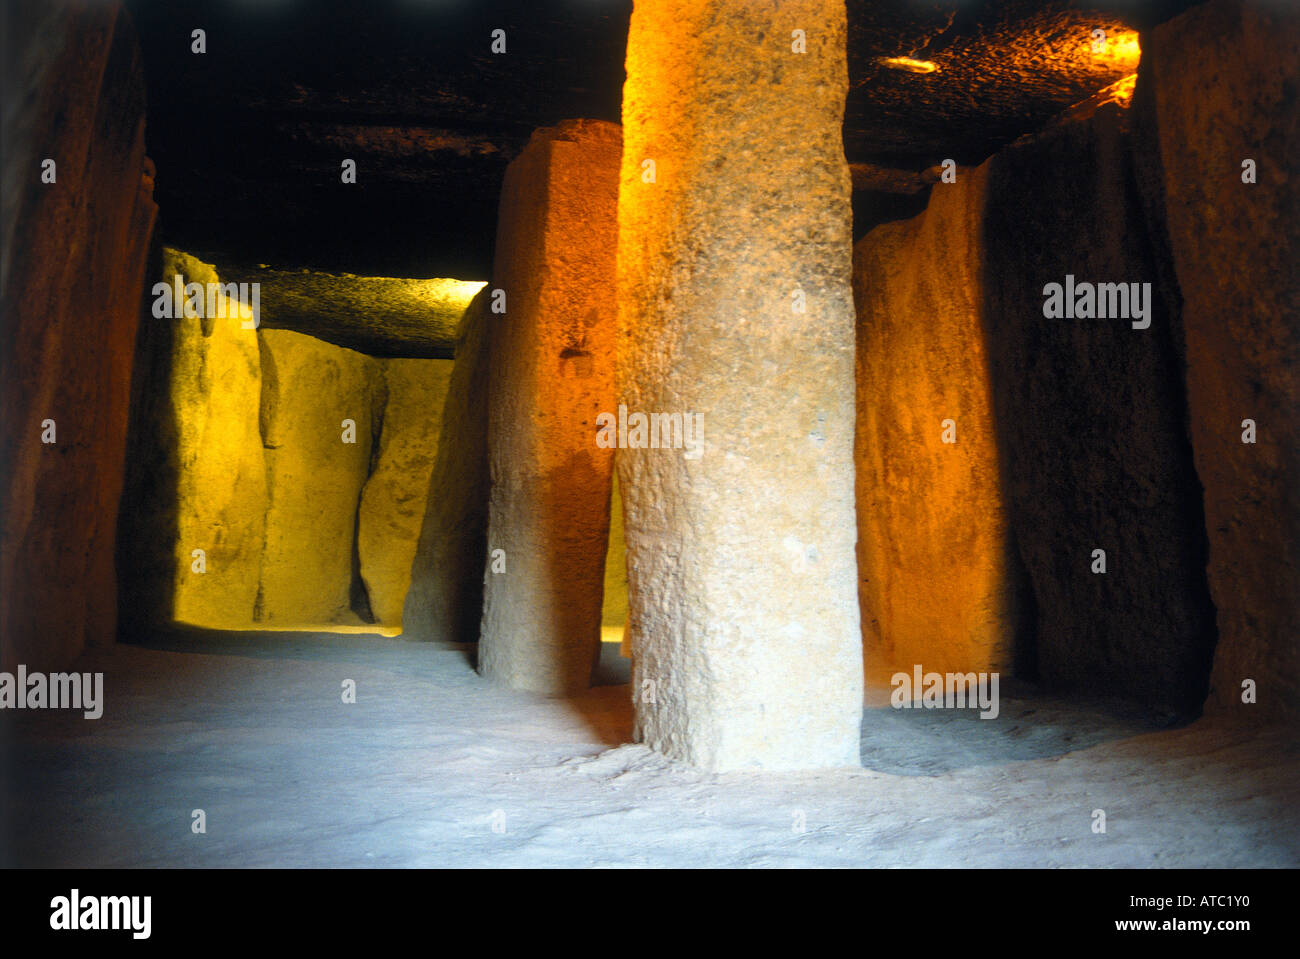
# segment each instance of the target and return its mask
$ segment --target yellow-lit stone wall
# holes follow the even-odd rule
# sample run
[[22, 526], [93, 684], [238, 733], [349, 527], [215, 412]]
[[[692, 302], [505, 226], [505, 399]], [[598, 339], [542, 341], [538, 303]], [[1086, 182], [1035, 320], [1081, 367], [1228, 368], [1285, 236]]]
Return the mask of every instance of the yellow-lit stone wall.
[[293, 625], [353, 622], [353, 562], [361, 491], [370, 471], [373, 438], [383, 401], [381, 368], [377, 360], [299, 333], [280, 330], [259, 330], [263, 367], [260, 417], [269, 497], [259, 593], [253, 618], [258, 623]]
[[374, 467], [362, 492], [358, 529], [360, 570], [372, 614], [378, 623], [399, 627], [411, 578], [412, 565], [425, 513], [431, 477], [438, 448], [443, 405], [449, 389], [453, 360], [388, 359], [380, 361], [386, 396]]
[[[135, 429], [134, 479], [122, 557], [128, 572], [125, 597], [133, 616], [148, 624], [168, 623], [231, 629], [380, 625], [398, 628], [425, 506], [452, 361], [431, 359], [380, 359], [294, 331], [256, 327], [249, 306], [217, 294], [226, 317], [185, 309], [183, 296], [175, 316], [147, 316], [142, 331], [144, 364]], [[213, 267], [183, 252], [164, 248], [158, 282], [209, 285], [224, 282]]]
[[[249, 623], [258, 595], [268, 499], [268, 481], [259, 426], [263, 366], [257, 331], [251, 325], [251, 313], [227, 302], [226, 318], [182, 315], [147, 318], [141, 335], [158, 336], [164, 323], [170, 336], [170, 375], [166, 383], [167, 405], [151, 425], [160, 431], [175, 428], [171, 450], [175, 472], [175, 498], [168, 515], [153, 535], [171, 535], [171, 617], [179, 622], [215, 626], [240, 626]], [[160, 283], [173, 284], [178, 275], [184, 284], [220, 282], [213, 267], [180, 251], [164, 249]]]

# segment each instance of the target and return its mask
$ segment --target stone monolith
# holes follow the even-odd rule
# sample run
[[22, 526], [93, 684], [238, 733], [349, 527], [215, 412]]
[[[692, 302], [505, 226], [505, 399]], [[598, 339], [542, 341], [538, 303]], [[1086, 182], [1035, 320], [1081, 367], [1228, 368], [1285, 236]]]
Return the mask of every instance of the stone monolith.
[[1135, 109], [1139, 116], [1135, 153], [1157, 231], [1168, 241], [1181, 315], [1190, 433], [1196, 471], [1203, 493], [1208, 546], [1207, 575], [1216, 611], [1218, 634], [1207, 709], [1244, 717], [1300, 720], [1300, 403], [1300, 201], [1295, 182], [1300, 143], [1300, 114], [1295, 101], [1300, 82], [1300, 12], [1289, 4], [1213, 0], [1164, 23], [1145, 38]]
[[503, 188], [492, 286], [506, 295], [506, 312], [488, 315], [490, 350], [488, 442], [490, 473], [488, 552], [479, 669], [484, 675], [517, 688], [556, 695], [589, 687], [599, 652], [602, 598], [614, 449], [596, 442], [598, 416], [615, 411], [615, 260], [621, 135], [617, 124], [577, 119], [537, 131], [507, 172]]
[[[657, 750], [705, 769], [792, 769], [858, 765], [863, 694], [861, 641], [854, 546], [854, 327], [850, 179], [840, 135], [847, 84], [845, 7], [842, 0], [799, 0], [775, 5], [739, 0], [641, 0], [631, 14], [623, 108], [624, 148], [619, 200], [620, 373], [628, 419], [618, 466], [625, 507], [636, 738]], [[681, 416], [686, 437], [677, 444], [661, 435], [665, 416]], [[661, 428], [646, 449], [638, 417], [653, 414]]]

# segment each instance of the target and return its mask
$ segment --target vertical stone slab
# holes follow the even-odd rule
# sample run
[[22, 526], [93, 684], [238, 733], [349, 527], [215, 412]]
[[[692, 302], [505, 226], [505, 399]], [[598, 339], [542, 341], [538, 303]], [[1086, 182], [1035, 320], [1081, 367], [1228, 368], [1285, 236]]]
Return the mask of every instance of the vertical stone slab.
[[[354, 610], [360, 581], [355, 546], [360, 493], [370, 472], [373, 435], [383, 400], [383, 383], [377, 359], [292, 331], [260, 329], [262, 384], [260, 422], [269, 497], [257, 603], [253, 612], [254, 622], [292, 627], [361, 621]], [[355, 443], [344, 443], [344, 419], [355, 423]]]
[[375, 621], [385, 625], [400, 626], [437, 453], [443, 408], [451, 376], [453, 361], [430, 359], [388, 359], [379, 361], [387, 396], [383, 411], [374, 468], [362, 492], [357, 535], [360, 570]]
[[450, 382], [444, 407], [437, 455], [427, 497], [425, 514], [411, 570], [411, 580], [403, 611], [403, 635], [408, 638], [444, 642], [472, 643], [478, 640], [482, 614], [488, 490], [487, 443], [487, 380], [486, 329], [489, 289], [483, 289], [472, 302], [461, 319]]
[[[627, 412], [697, 415], [704, 445], [698, 450], [629, 448], [619, 453], [620, 486], [625, 502], [636, 737], [656, 750], [707, 769], [857, 766], [863, 696], [861, 643], [854, 548], [854, 327], [850, 185], [840, 134], [847, 83], [845, 7], [841, 0], [757, 4], [747, 0], [639, 0], [631, 16], [623, 110], [624, 150], [619, 202], [620, 356]], [[801, 30], [807, 52], [794, 52]]]
[[[259, 423], [262, 378], [258, 333], [245, 325], [252, 317], [227, 300], [226, 317], [190, 315], [173, 299], [174, 316], [157, 317], [147, 310], [141, 331], [141, 381], [136, 391], [131, 493], [124, 514], [123, 562], [129, 571], [124, 606], [141, 627], [172, 621], [215, 628], [248, 626], [257, 599], [267, 504], [267, 480]], [[157, 282], [175, 289], [175, 283], [220, 284], [214, 267], [184, 253], [164, 248]]]
[[[87, 645], [113, 642], [116, 619], [116, 516], [123, 485], [130, 375], [149, 240], [156, 211], [144, 139], [144, 82], [138, 45], [128, 16], [118, 4], [53, 3], [16, 5], [4, 15], [10, 31], [4, 56], [3, 259], [0, 269], [0, 554], [0, 669], [54, 670], [66, 666]], [[55, 161], [55, 182], [41, 182], [45, 159]], [[55, 443], [42, 442], [47, 419], [55, 422]]]
[[[1037, 670], [1046, 685], [1078, 694], [1131, 700], [1155, 711], [1194, 715], [1204, 699], [1215, 630], [1204, 573], [1203, 521], [1186, 433], [1181, 375], [1174, 348], [1174, 318], [1160, 292], [1158, 254], [1142, 220], [1132, 162], [1127, 96], [1098, 98], [1092, 110], [1070, 111], [1047, 129], [1008, 147], [986, 162], [988, 191], [981, 241], [985, 251], [985, 323], [1008, 510], [1035, 607]], [[1067, 284], [1137, 284], [1145, 317], [1136, 317], [1133, 302], [1106, 295], [1108, 315], [1045, 315], [1049, 283], [1075, 306], [1086, 298], [1063, 295]], [[1095, 550], [1105, 551], [1103, 573]]]
[[[1217, 613], [1218, 638], [1207, 708], [1249, 717], [1300, 720], [1300, 412], [1300, 200], [1295, 181], [1300, 148], [1300, 115], [1295, 100], [1300, 81], [1300, 13], [1290, 4], [1212, 0], [1158, 27], [1145, 39], [1137, 97], [1142, 138], [1135, 148], [1148, 198], [1169, 243], [1181, 308], [1190, 428], [1196, 471], [1204, 490], [1209, 583]], [[1255, 680], [1257, 704], [1242, 703], [1244, 680]], [[1243, 160], [1254, 160], [1256, 183], [1243, 183]], [[1243, 443], [1244, 419], [1254, 421], [1255, 444]]]
[[879, 226], [855, 247], [854, 287], [858, 317], [857, 346], [858, 415], [856, 440], [859, 568], [866, 667], [869, 678], [886, 681], [898, 669], [910, 674], [915, 664], [938, 672], [1010, 671], [1014, 630], [1013, 588], [1007, 560], [1009, 529], [1004, 506], [983, 322], [984, 291], [982, 229], [986, 186], [983, 168], [962, 171], [956, 183], [934, 185], [926, 211], [911, 220]]
[[615, 408], [615, 260], [621, 135], [617, 124], [577, 119], [537, 131], [507, 172], [503, 187], [492, 287], [506, 291], [507, 314], [488, 316], [490, 351], [488, 444], [491, 485], [483, 623], [478, 668], [486, 676], [520, 689], [558, 695], [588, 687], [599, 653], [601, 607], [613, 450], [596, 444], [596, 417]]

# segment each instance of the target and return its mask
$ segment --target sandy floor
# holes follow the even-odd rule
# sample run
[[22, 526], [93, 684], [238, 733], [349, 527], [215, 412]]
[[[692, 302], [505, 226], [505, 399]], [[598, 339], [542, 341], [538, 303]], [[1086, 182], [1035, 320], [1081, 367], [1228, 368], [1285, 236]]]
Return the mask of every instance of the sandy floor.
[[[9, 711], [0, 716], [7, 811], [16, 840], [6, 859], [21, 864], [87, 866], [1300, 866], [1300, 743], [1280, 729], [1262, 733], [1205, 722], [1163, 730], [1133, 719], [1004, 688], [1000, 718], [980, 721], [972, 711], [890, 710], [876, 689], [863, 728], [863, 768], [800, 774], [702, 774], [632, 744], [628, 687], [607, 684], [576, 700], [555, 700], [497, 689], [478, 678], [461, 650], [366, 636], [245, 633], [91, 652], [78, 668], [106, 673], [104, 718], [87, 722], [78, 713]], [[606, 645], [606, 681], [626, 680], [626, 661]], [[193, 809], [206, 812], [207, 834], [191, 833]], [[356, 680], [357, 703], [341, 702], [344, 679]], [[1094, 809], [1106, 811], [1106, 834], [1092, 832]]]

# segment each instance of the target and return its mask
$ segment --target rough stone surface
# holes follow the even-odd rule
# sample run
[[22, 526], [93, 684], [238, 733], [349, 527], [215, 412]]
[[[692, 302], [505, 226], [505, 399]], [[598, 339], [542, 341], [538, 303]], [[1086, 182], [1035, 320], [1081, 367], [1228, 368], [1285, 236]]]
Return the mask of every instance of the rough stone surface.
[[227, 281], [261, 283], [260, 322], [263, 328], [293, 330], [378, 357], [452, 358], [456, 329], [467, 305], [482, 283], [450, 279], [419, 279], [361, 276], [305, 271], [227, 268], [217, 263]]
[[[258, 599], [252, 615], [254, 622], [290, 626], [356, 622], [354, 605], [363, 606], [355, 542], [361, 490], [370, 472], [372, 445], [383, 404], [383, 381], [378, 360], [301, 334], [279, 330], [258, 330], [262, 373], [260, 422], [269, 497]], [[343, 420], [355, 422], [355, 443], [343, 442]]]
[[[36, 671], [63, 668], [86, 645], [112, 642], [116, 629], [115, 523], [123, 484], [132, 362], [145, 266], [154, 218], [152, 166], [144, 155], [144, 80], [134, 30], [120, 5], [53, 2], [6, 4], [3, 67], [3, 263], [0, 267], [0, 511], [0, 668], [11, 671], [19, 662]], [[43, 159], [57, 162], [57, 182], [41, 183]], [[43, 420], [55, 420], [56, 443], [42, 443]]]
[[[936, 185], [925, 212], [911, 220], [879, 226], [855, 247], [854, 286], [858, 314], [857, 347], [858, 416], [856, 440], [860, 594], [866, 666], [870, 676], [923, 666], [927, 671], [1010, 671], [1014, 631], [1012, 578], [1007, 560], [1008, 537], [983, 327], [983, 249], [980, 240], [984, 210], [985, 172], [962, 171], [958, 183]], [[943, 442], [947, 419], [954, 432]]]
[[[637, 4], [631, 20], [624, 99], [624, 154], [619, 203], [620, 374], [629, 411], [698, 414], [704, 443], [698, 459], [674, 449], [622, 449], [618, 465], [625, 508], [637, 739], [660, 752], [710, 770], [856, 765], [863, 700], [862, 655], [854, 548], [854, 332], [850, 179], [840, 136], [847, 82], [844, 3], [833, 0], [796, 0], [777, 7], [736, 0], [690, 3], [652, 0]], [[807, 53], [791, 52], [791, 28], [807, 30]], [[655, 183], [643, 182], [645, 159], [655, 162]], [[795, 312], [795, 289], [806, 297], [806, 313]]]
[[[178, 622], [211, 627], [235, 627], [250, 624], [258, 592], [268, 495], [259, 421], [262, 375], [257, 331], [244, 328], [246, 317], [228, 307], [226, 317], [156, 317], [146, 310], [141, 328], [130, 489], [123, 515], [126, 618], [144, 623]], [[223, 282], [212, 266], [182, 252], [165, 248], [154, 281], [209, 284]], [[203, 550], [202, 572], [196, 571], [195, 550]]]
[[417, 639], [462, 642], [477, 642], [482, 614], [486, 545], [488, 478], [487, 455], [487, 366], [486, 347], [488, 290], [476, 296], [462, 318], [452, 372], [444, 406], [437, 453], [402, 619], [404, 637]]
[[[140, 626], [175, 623], [243, 630], [255, 625], [302, 627], [372, 622], [398, 626], [425, 503], [451, 362], [440, 360], [380, 360], [295, 332], [244, 329], [247, 316], [147, 318], [140, 339], [130, 491], [124, 513], [125, 610]], [[184, 253], [164, 248], [158, 277], [205, 284], [227, 282], [212, 266]], [[343, 443], [343, 419], [356, 421], [356, 445]], [[192, 550], [203, 548], [205, 572], [195, 572]]]
[[437, 454], [443, 407], [454, 365], [450, 360], [390, 359], [381, 361], [380, 367], [387, 391], [374, 468], [362, 492], [357, 535], [360, 569], [373, 617], [381, 624], [400, 626], [413, 561], [425, 513], [432, 472]]
[[[1159, 289], [1156, 255], [1139, 207], [1127, 133], [1128, 107], [1106, 99], [1094, 110], [1013, 145], [987, 161], [984, 229], [985, 322], [1006, 505], [1032, 594], [1037, 671], [1049, 687], [1130, 699], [1158, 710], [1195, 714], [1204, 698], [1215, 633], [1205, 580], [1203, 519], [1185, 429], [1182, 379], [1174, 348], [1173, 317]], [[1065, 283], [1067, 274], [1079, 282], [1150, 283], [1149, 329], [1134, 329], [1130, 318], [1046, 318], [1044, 285]], [[1106, 573], [1092, 572], [1095, 549], [1105, 550]]]
[[[217, 263], [225, 276], [221, 252], [261, 262], [396, 276], [487, 276], [491, 269], [498, 193], [506, 165], [523, 149], [532, 130], [572, 116], [618, 121], [631, 0], [398, 0], [364, 5], [333, 0], [294, 5], [290, 15], [248, 16], [242, 2], [202, 4], [209, 37], [238, 35], [240, 43], [212, 44], [206, 62], [176, 40], [193, 29], [193, 4], [134, 0], [150, 70], [151, 147], [166, 176], [158, 183], [172, 241]], [[900, 170], [921, 171], [948, 157], [973, 165], [1112, 79], [1132, 72], [1138, 53], [1132, 34], [1196, 0], [856, 0], [847, 4], [850, 87], [842, 139], [848, 160]], [[902, 53], [933, 61], [937, 70], [923, 76], [881, 63]], [[497, 27], [509, 27], [509, 54], [489, 55], [486, 37]], [[341, 159], [357, 160], [357, 183], [340, 184]], [[1104, 27], [1111, 42], [1103, 53], [1092, 52], [1092, 30]], [[780, 37], [790, 49], [794, 25], [782, 23]], [[205, 123], [191, 122], [196, 104], [202, 104]]]
[[[1037, 129], [1063, 109], [1136, 69], [1140, 54], [1135, 30], [1179, 0], [1142, 0], [1136, 3], [1075, 3], [1068, 0], [1000, 0], [977, 3], [921, 2], [914, 0], [871, 0], [849, 3], [849, 52], [851, 80], [844, 127], [845, 152], [853, 162], [873, 162], [889, 167], [921, 169], [950, 156], [962, 165], [977, 163], [1021, 135]], [[907, 54], [933, 64], [933, 72], [921, 76], [885, 61]], [[1092, 30], [1106, 30], [1106, 47], [1094, 51]]]
[[[1294, 179], [1300, 160], [1300, 115], [1295, 106], [1300, 83], [1300, 16], [1293, 5], [1213, 0], [1161, 26], [1146, 39], [1138, 86], [1143, 182], [1161, 232], [1170, 245], [1184, 333], [1188, 407], [1196, 471], [1204, 490], [1210, 587], [1217, 610], [1218, 639], [1207, 707], [1249, 716], [1300, 719], [1300, 402], [1300, 283], [1296, 267], [1300, 243], [1300, 205]], [[1258, 705], [1242, 704], [1242, 682], [1256, 681]], [[1244, 419], [1254, 419], [1258, 438], [1253, 446], [1242, 442]], [[1242, 160], [1257, 163], [1257, 183], [1242, 183]]]
[[[618, 125], [578, 119], [540, 130], [507, 171], [501, 197], [497, 250], [492, 286], [506, 291], [508, 311], [504, 316], [489, 315], [489, 569], [486, 575], [479, 669], [486, 676], [520, 689], [560, 695], [589, 687], [597, 663], [614, 450], [597, 446], [597, 416], [616, 412], [615, 376], [617, 203], [621, 137]], [[490, 563], [496, 550], [504, 551], [504, 571]]]

